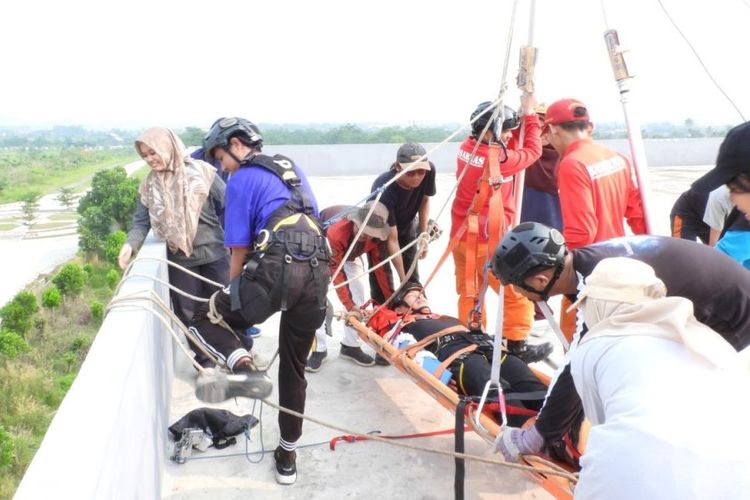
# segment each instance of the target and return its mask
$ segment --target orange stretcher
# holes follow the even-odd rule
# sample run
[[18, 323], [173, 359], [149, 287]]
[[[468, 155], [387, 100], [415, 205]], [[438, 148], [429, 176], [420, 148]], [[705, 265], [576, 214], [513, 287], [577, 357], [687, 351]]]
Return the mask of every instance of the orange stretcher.
[[[359, 337], [377, 353], [387, 360], [400, 371], [410, 377], [412, 381], [439, 403], [454, 414], [459, 403], [459, 395], [413, 360], [408, 349], [399, 350], [356, 318], [350, 318], [350, 324], [357, 330]], [[482, 412], [477, 419], [476, 406], [467, 406], [466, 423], [471, 429], [491, 445], [502, 431], [501, 425], [491, 412]], [[530, 477], [536, 481], [548, 492], [559, 500], [572, 500], [574, 485], [571, 480], [562, 477], [543, 473], [529, 472]], [[521, 457], [520, 463], [542, 470], [556, 469], [571, 473], [577, 472], [568, 465], [546, 457], [533, 455]], [[547, 375], [532, 369], [539, 379], [546, 384], [550, 384], [550, 379]]]

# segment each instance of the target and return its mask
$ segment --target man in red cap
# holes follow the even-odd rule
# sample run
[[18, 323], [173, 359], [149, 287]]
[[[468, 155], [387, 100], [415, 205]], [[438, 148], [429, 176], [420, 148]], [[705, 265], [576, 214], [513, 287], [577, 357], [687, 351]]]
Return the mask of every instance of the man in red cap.
[[[563, 234], [569, 248], [574, 249], [598, 242], [625, 235], [624, 220], [626, 219], [634, 234], [646, 234], [646, 228], [640, 192], [634, 181], [632, 168], [625, 157], [592, 141], [593, 125], [590, 121], [587, 109], [584, 104], [575, 99], [563, 99], [555, 102], [548, 107], [544, 122], [543, 134], [561, 156], [558, 171], [558, 185], [563, 223]], [[575, 329], [574, 316], [563, 314], [563, 331], [571, 337]], [[563, 305], [564, 312], [568, 305]]]

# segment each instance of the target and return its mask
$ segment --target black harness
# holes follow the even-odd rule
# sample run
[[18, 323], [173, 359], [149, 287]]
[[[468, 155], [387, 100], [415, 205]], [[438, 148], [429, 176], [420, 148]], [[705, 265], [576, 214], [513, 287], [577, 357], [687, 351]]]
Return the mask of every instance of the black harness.
[[[326, 295], [329, 278], [327, 270], [327, 263], [330, 258], [330, 251], [319, 221], [314, 212], [314, 207], [309, 195], [301, 188], [302, 184], [301, 179], [292, 160], [282, 155], [271, 156], [260, 154], [251, 154], [240, 163], [240, 168], [257, 167], [263, 168], [280, 178], [291, 192], [291, 197], [273, 212], [265, 228], [260, 231], [243, 272], [249, 279], [253, 278], [263, 258], [267, 255], [277, 255], [283, 258], [282, 272], [280, 279], [282, 292], [280, 310], [287, 311], [287, 289], [285, 285], [286, 267], [295, 262], [307, 262], [312, 269], [319, 305], [322, 310], [326, 305]], [[240, 310], [241, 306], [238, 287], [230, 287], [232, 311]]]

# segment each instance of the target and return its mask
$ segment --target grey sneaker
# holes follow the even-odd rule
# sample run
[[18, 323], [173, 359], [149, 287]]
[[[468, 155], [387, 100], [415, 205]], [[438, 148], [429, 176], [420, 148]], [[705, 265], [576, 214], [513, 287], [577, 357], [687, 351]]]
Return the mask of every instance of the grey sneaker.
[[293, 484], [296, 480], [297, 471], [296, 470], [296, 451], [287, 451], [279, 446], [276, 449], [274, 453], [275, 477], [278, 484], [287, 485]]
[[327, 351], [315, 351], [310, 354], [307, 360], [306, 364], [305, 371], [310, 372], [318, 372], [320, 369], [323, 362], [327, 356]]
[[370, 356], [363, 352], [359, 346], [349, 346], [341, 345], [340, 352], [340, 356], [347, 358], [359, 365], [367, 367], [375, 365], [375, 360]]
[[196, 382], [195, 395], [199, 400], [210, 403], [218, 403], [236, 397], [247, 397], [253, 399], [266, 399], [271, 393], [274, 385], [265, 371], [244, 371], [230, 374], [220, 370], [207, 370], [200, 373]]

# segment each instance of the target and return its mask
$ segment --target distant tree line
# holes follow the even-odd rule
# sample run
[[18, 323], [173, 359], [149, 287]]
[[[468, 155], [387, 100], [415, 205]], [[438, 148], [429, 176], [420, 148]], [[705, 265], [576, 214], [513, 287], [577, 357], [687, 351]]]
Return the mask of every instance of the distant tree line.
[[[437, 126], [374, 126], [357, 124], [323, 125], [264, 124], [260, 126], [266, 144], [280, 145], [287, 144], [358, 144], [418, 142], [440, 142], [459, 128], [460, 124], [448, 124]], [[78, 126], [57, 126], [46, 130], [20, 130], [0, 128], [0, 149], [40, 149], [73, 148], [92, 149], [131, 148], [140, 131], [119, 129], [103, 130], [91, 130]], [[681, 124], [662, 122], [643, 124], [642, 129], [643, 138], [669, 138], [722, 137], [732, 125], [699, 125], [689, 118]], [[623, 122], [595, 123], [595, 138], [614, 139], [627, 137], [627, 131]], [[199, 146], [207, 130], [197, 127], [187, 127], [177, 131], [187, 146]], [[460, 142], [465, 134], [459, 134], [455, 140]]]

